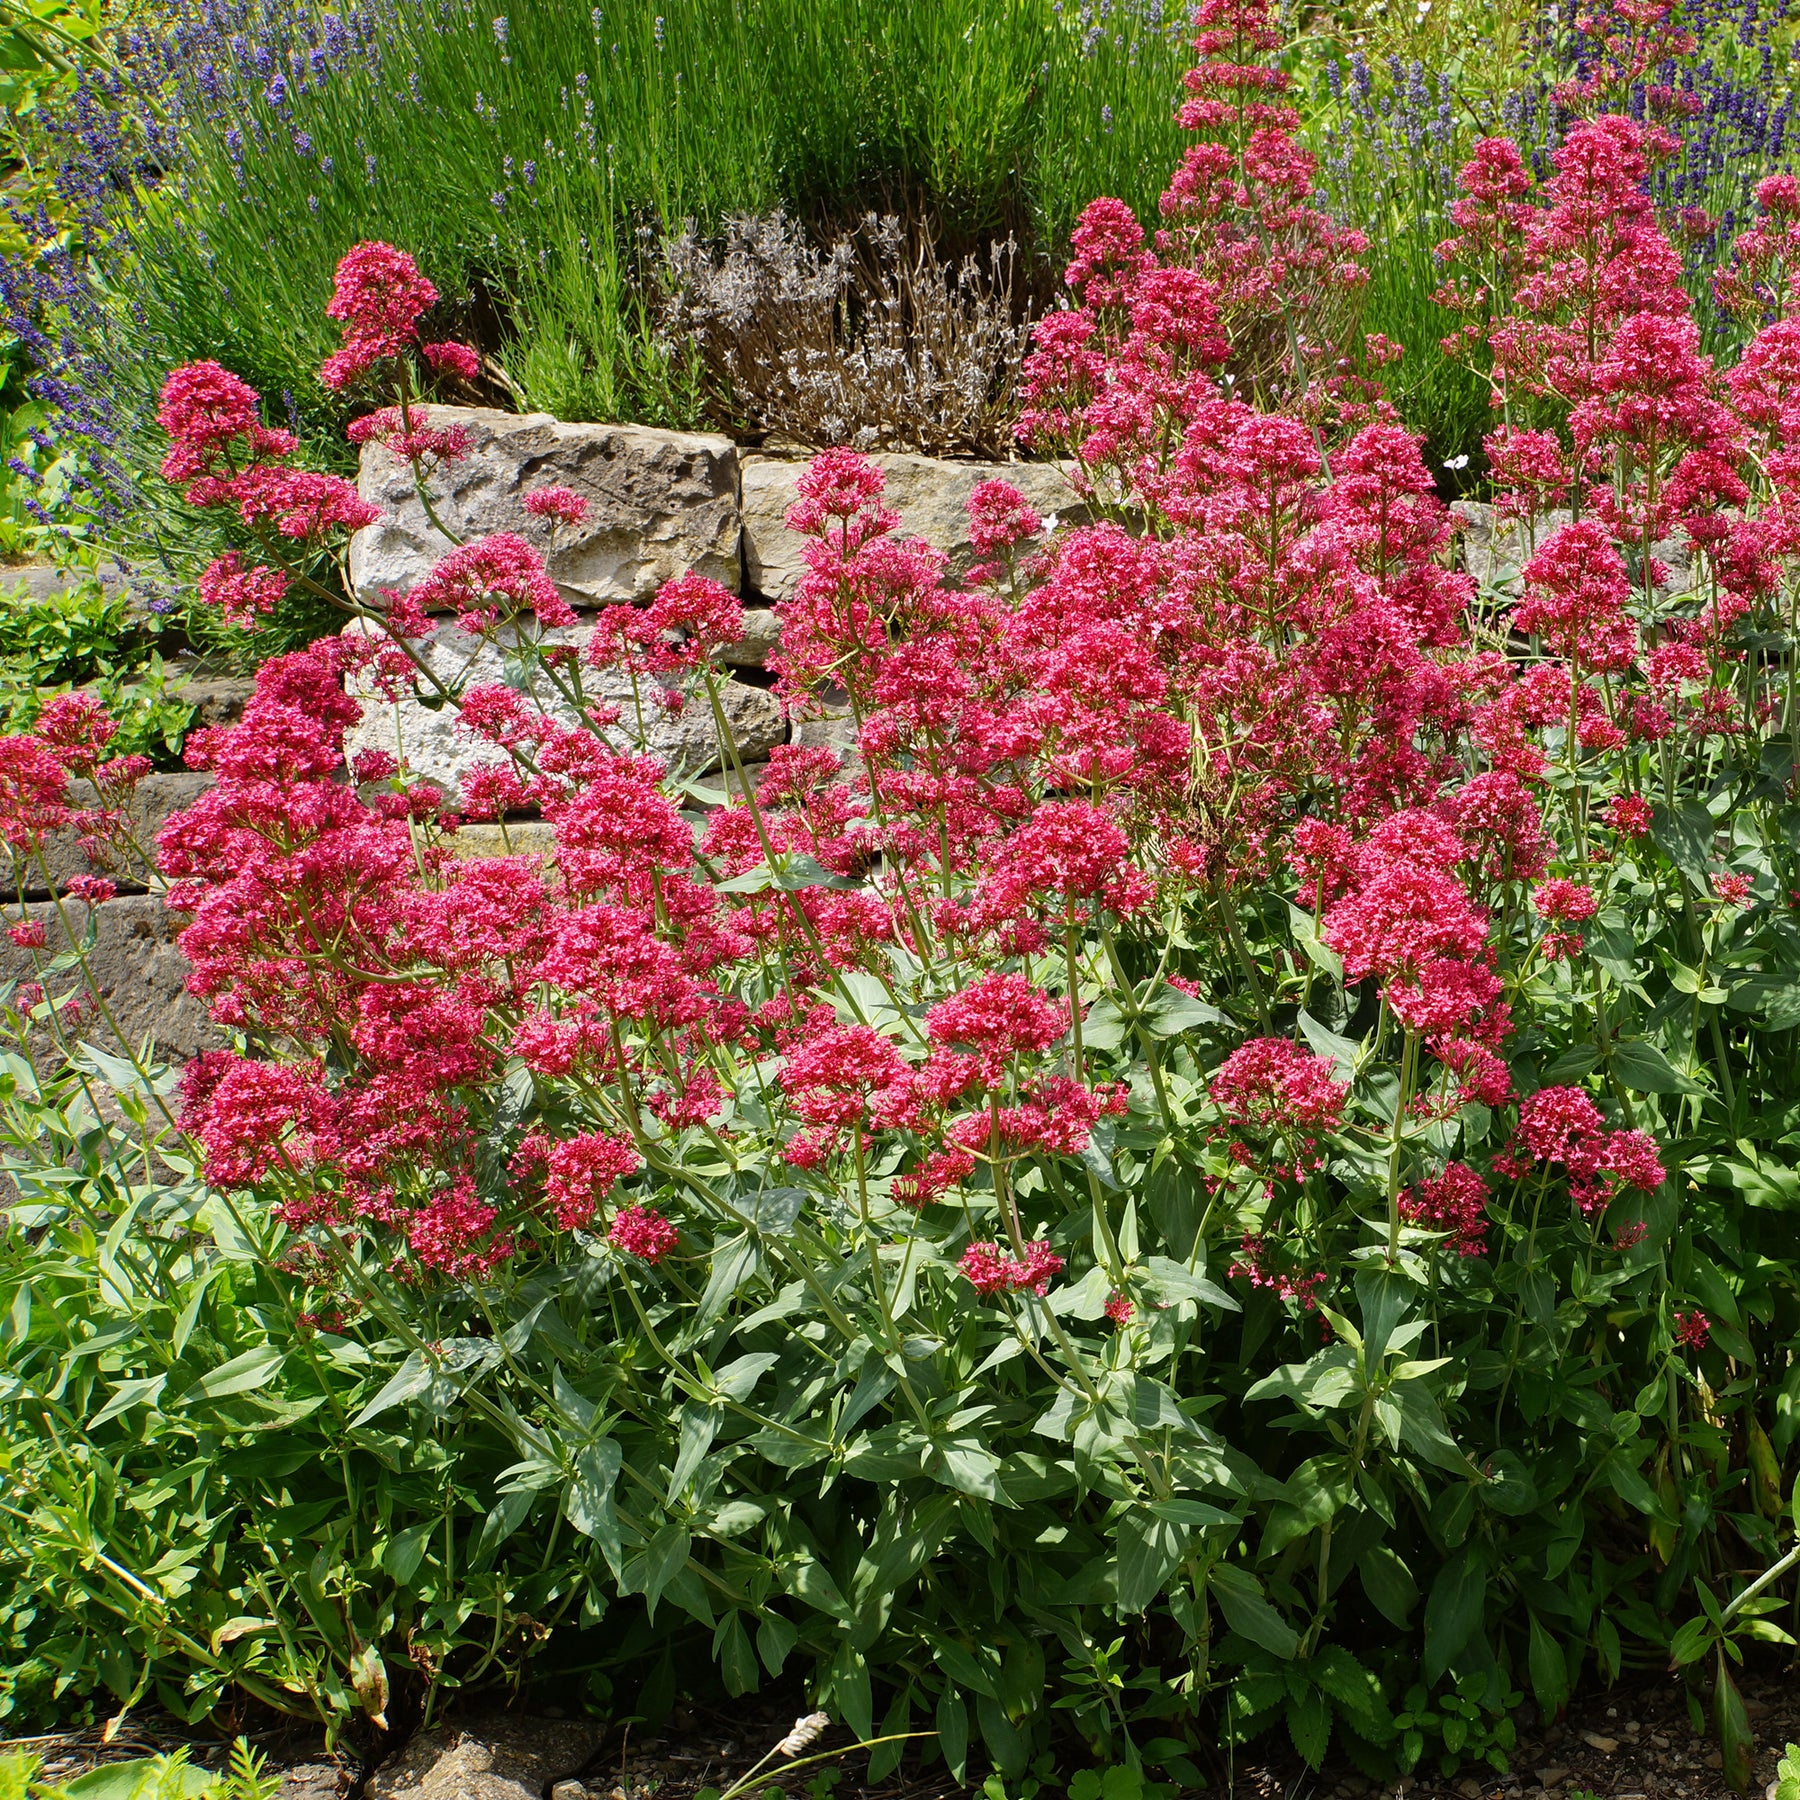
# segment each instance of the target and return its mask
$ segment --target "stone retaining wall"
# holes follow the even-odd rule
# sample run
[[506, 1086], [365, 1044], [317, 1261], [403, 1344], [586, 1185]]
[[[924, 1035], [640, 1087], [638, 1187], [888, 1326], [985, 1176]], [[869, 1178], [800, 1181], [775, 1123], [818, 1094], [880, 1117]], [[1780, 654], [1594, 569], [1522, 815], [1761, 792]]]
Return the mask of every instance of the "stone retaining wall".
[[[544, 414], [512, 415], [486, 409], [433, 407], [433, 424], [463, 426], [471, 453], [432, 478], [429, 510], [415, 490], [409, 466], [379, 445], [363, 450], [359, 490], [389, 516], [351, 542], [351, 578], [361, 596], [375, 602], [383, 590], [409, 592], [450, 544], [432, 519], [464, 538], [507, 530], [544, 548], [549, 575], [578, 614], [619, 601], [646, 601], [671, 576], [692, 570], [730, 586], [744, 600], [744, 635], [722, 659], [737, 672], [723, 694], [739, 755], [752, 769], [790, 734], [761, 673], [779, 635], [773, 606], [792, 596], [804, 571], [803, 538], [785, 526], [807, 458], [742, 452], [724, 436], [657, 431], [635, 426], [564, 424]], [[903, 531], [942, 550], [957, 575], [978, 560], [968, 537], [967, 501], [978, 483], [999, 474], [1014, 483], [1045, 517], [1072, 524], [1088, 517], [1062, 468], [1051, 463], [991, 465], [885, 453], [871, 458], [887, 476], [886, 500], [900, 513]], [[455, 794], [463, 771], [494, 753], [455, 731], [454, 714], [406, 700], [384, 704], [371, 688], [363, 692], [365, 719], [352, 733], [347, 749], [381, 748]], [[651, 727], [650, 748], [684, 775], [717, 771], [721, 759], [710, 711], [692, 703]], [[470, 658], [454, 626], [417, 645], [430, 667], [477, 681], [500, 680], [502, 657], [486, 648]], [[588, 503], [582, 524], [550, 531], [523, 509], [523, 495], [545, 486], [569, 487]], [[798, 728], [803, 741], [842, 744], [843, 733], [826, 720]], [[585, 621], [554, 637], [580, 646], [592, 635]]]
[[[801, 538], [784, 524], [806, 458], [742, 452], [726, 437], [616, 425], [565, 424], [547, 415], [433, 407], [433, 423], [463, 423], [472, 453], [433, 479], [430, 512], [462, 537], [513, 530], [546, 550], [548, 570], [568, 602], [587, 618], [558, 636], [578, 645], [591, 637], [593, 608], [648, 600], [665, 580], [692, 569], [728, 585], [744, 599], [744, 636], [723, 658], [737, 672], [726, 686], [726, 709], [753, 784], [770, 749], [788, 738], [790, 728], [769, 692], [765, 663], [779, 636], [774, 604], [791, 596], [804, 569]], [[158, 899], [152, 869], [107, 870], [123, 891], [99, 907], [93, 966], [121, 1029], [176, 1059], [224, 1039], [183, 985], [186, 967], [174, 943], [179, 928]], [[985, 465], [897, 454], [876, 456], [904, 532], [934, 545], [960, 574], [977, 559], [967, 536], [966, 502], [976, 484], [997, 474], [1014, 483], [1047, 519], [1074, 525], [1088, 517], [1061, 468], [1048, 464]], [[377, 445], [364, 449], [358, 487], [388, 515], [351, 541], [350, 578], [364, 598], [411, 589], [449, 546], [413, 487], [410, 470]], [[384, 748], [455, 795], [462, 772], [493, 752], [454, 733], [452, 711], [383, 702], [371, 689], [347, 749]], [[86, 926], [87, 907], [55, 898], [71, 875], [92, 871], [68, 834], [48, 847], [44, 869], [3, 870], [8, 886], [49, 929], [53, 951]], [[1467, 566], [1484, 582], [1506, 579], [1534, 548], [1484, 507], [1458, 502]], [[656, 722], [651, 747], [685, 775], [716, 772], [719, 760], [711, 715], [692, 705]], [[204, 774], [150, 776], [140, 790], [134, 829], [142, 845], [210, 782]], [[468, 640], [447, 625], [418, 646], [430, 664], [468, 679], [500, 679], [501, 657], [484, 647], [469, 662]], [[584, 522], [549, 533], [520, 504], [526, 491], [554, 484], [571, 488], [589, 502]], [[796, 740], [852, 750], [846, 721], [828, 718], [795, 728]], [[242, 706], [242, 684], [221, 684], [220, 695], [203, 694], [205, 723], [225, 722]], [[32, 956], [0, 940], [0, 982], [31, 979]], [[465, 854], [495, 854], [502, 848], [502, 828], [476, 825], [465, 830]], [[507, 827], [504, 841], [533, 852], [547, 849], [545, 827], [520, 820]]]
[[[434, 423], [465, 425], [471, 454], [433, 477], [429, 513], [406, 466], [378, 445], [364, 448], [359, 490], [384, 510], [384, 520], [352, 539], [349, 575], [359, 594], [374, 602], [384, 588], [407, 592], [451, 545], [432, 518], [464, 538], [510, 530], [545, 549], [549, 574], [583, 621], [558, 636], [579, 646], [592, 636], [592, 610], [618, 602], [647, 602], [664, 581], [691, 570], [720, 581], [744, 598], [744, 635], [721, 659], [736, 673], [725, 687], [726, 712], [753, 785], [771, 748], [788, 739], [790, 729], [770, 693], [765, 663], [779, 636], [774, 604], [791, 596], [803, 571], [802, 539], [784, 525], [806, 458], [742, 452], [727, 437], [620, 425], [566, 424], [547, 415], [432, 407]], [[52, 956], [87, 929], [89, 907], [62, 896], [71, 875], [103, 872], [119, 883], [119, 896], [99, 906], [91, 964], [107, 1004], [123, 1033], [177, 1060], [225, 1040], [183, 985], [188, 968], [174, 945], [180, 927], [162, 905], [149, 864], [96, 870], [67, 832], [48, 845], [42, 864], [15, 871], [0, 848], [0, 875], [27, 915], [45, 922]], [[977, 483], [998, 473], [1015, 483], [1042, 513], [1073, 524], [1086, 516], [1060, 468], [1042, 463], [993, 466], [904, 455], [877, 456], [905, 530], [943, 551], [958, 574], [976, 560], [967, 536], [966, 501]], [[462, 771], [493, 752], [454, 733], [454, 712], [382, 701], [371, 688], [363, 693], [365, 720], [350, 733], [346, 751], [382, 747], [455, 797]], [[650, 747], [681, 773], [722, 779], [711, 711], [690, 705], [654, 722]], [[132, 832], [147, 850], [164, 823], [208, 785], [211, 776], [180, 773], [149, 776], [140, 789]], [[502, 657], [483, 647], [470, 662], [467, 639], [449, 625], [418, 646], [430, 665], [468, 680], [500, 680]], [[589, 503], [583, 523], [549, 532], [521, 506], [525, 492], [554, 484], [571, 488]], [[476, 855], [549, 848], [543, 825], [466, 827], [459, 850]], [[241, 709], [247, 683], [192, 684], [202, 724], [228, 723]], [[33, 979], [34, 955], [0, 939], [0, 984]], [[800, 741], [852, 748], [843, 722], [827, 718], [797, 728]], [[72, 990], [80, 979], [73, 971], [51, 985]]]

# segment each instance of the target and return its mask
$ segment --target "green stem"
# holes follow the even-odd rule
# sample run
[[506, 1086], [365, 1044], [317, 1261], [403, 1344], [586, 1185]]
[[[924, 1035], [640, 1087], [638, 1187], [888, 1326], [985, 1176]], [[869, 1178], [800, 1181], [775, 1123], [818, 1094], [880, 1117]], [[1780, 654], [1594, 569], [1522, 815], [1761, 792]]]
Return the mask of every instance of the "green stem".
[[1420, 1034], [1408, 1027], [1404, 1034], [1401, 1075], [1390, 1139], [1387, 1185], [1389, 1224], [1387, 1259], [1391, 1265], [1398, 1260], [1402, 1225], [1399, 1198], [1405, 1120], [1417, 1071]]

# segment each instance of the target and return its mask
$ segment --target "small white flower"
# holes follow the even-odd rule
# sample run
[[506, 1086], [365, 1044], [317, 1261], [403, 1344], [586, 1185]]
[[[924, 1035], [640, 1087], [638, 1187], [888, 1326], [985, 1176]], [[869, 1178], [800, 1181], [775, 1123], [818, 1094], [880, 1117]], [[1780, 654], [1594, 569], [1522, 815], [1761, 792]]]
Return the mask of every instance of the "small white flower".
[[1467, 453], [1444, 460], [1443, 466], [1446, 470], [1459, 471], [1467, 466], [1470, 459]]
[[1060, 523], [1059, 515], [1053, 512], [1043, 515], [1041, 522], [1041, 530], [1046, 535], [1054, 533], [1059, 527]]

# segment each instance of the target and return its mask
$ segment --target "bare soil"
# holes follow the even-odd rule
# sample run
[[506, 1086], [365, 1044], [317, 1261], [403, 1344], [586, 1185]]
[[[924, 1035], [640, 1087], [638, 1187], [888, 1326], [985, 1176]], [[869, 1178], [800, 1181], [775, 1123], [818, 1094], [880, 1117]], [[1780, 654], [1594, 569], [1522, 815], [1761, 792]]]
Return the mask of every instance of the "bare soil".
[[[1525, 1710], [1507, 1774], [1477, 1765], [1445, 1778], [1429, 1767], [1397, 1783], [1377, 1784], [1330, 1756], [1323, 1771], [1313, 1772], [1270, 1740], [1229, 1769], [1222, 1763], [1203, 1792], [1205, 1800], [1625, 1800], [1731, 1800], [1716, 1743], [1692, 1726], [1684, 1689], [1671, 1679], [1633, 1681], [1578, 1697], [1562, 1719], [1545, 1725]], [[626, 1727], [612, 1733], [577, 1781], [588, 1800], [691, 1800], [703, 1788], [723, 1789], [745, 1774], [793, 1724], [793, 1704], [755, 1702], [730, 1712], [681, 1706], [655, 1734]], [[322, 1734], [276, 1720], [259, 1729], [246, 1720], [243, 1733], [284, 1779], [279, 1800], [358, 1800], [367, 1776], [398, 1744], [373, 1738], [327, 1751]], [[164, 1751], [188, 1742], [195, 1763], [220, 1767], [225, 1748], [216, 1737], [200, 1738], [153, 1717], [127, 1726], [107, 1743], [98, 1728], [0, 1746], [35, 1749], [44, 1760], [43, 1781], [64, 1781], [101, 1762]], [[756, 1785], [779, 1787], [796, 1800], [954, 1800], [968, 1792], [911, 1756], [889, 1779], [869, 1785], [855, 1757], [788, 1773], [770, 1767]], [[1771, 1794], [1783, 1746], [1800, 1742], [1800, 1668], [1771, 1666], [1741, 1682], [1758, 1744], [1752, 1798]], [[828, 1731], [818, 1748], [850, 1743], [847, 1730]], [[557, 1784], [553, 1800], [575, 1800], [575, 1784]], [[473, 1716], [462, 1722], [479, 1734], [479, 1719]]]

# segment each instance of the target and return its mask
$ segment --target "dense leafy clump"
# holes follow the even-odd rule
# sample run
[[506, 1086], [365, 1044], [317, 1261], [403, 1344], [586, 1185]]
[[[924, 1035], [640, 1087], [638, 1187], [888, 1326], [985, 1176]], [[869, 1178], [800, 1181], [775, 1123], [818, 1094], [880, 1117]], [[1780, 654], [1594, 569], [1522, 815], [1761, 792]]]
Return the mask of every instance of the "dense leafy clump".
[[[1485, 139], [1463, 170], [1441, 299], [1456, 350], [1494, 395], [1492, 553], [1481, 585], [1453, 566], [1451, 519], [1380, 386], [1394, 346], [1358, 327], [1364, 240], [1320, 212], [1259, 0], [1205, 0], [1179, 121], [1192, 135], [1152, 241], [1123, 202], [1096, 200], [1075, 229], [1070, 306], [1036, 327], [1022, 430], [1069, 463], [1094, 524], [1056, 531], [1001, 480], [976, 488], [967, 579], [899, 529], [875, 465], [841, 448], [809, 465], [788, 524], [806, 537], [806, 575], [781, 613], [780, 694], [796, 719], [835, 718], [855, 750], [785, 745], [754, 778], [739, 765], [718, 657], [743, 630], [737, 598], [691, 574], [583, 626], [548, 578], [539, 544], [582, 513], [566, 489], [528, 497], [529, 530], [465, 542], [339, 637], [266, 665], [242, 723], [189, 749], [218, 781], [159, 841], [197, 990], [242, 1038], [150, 1092], [214, 1196], [191, 1207], [294, 1306], [230, 1360], [161, 1377], [130, 1330], [69, 1340], [30, 1377], [48, 1409], [82, 1362], [110, 1463], [149, 1484], [197, 1406], [284, 1376], [291, 1409], [225, 1426], [233, 1480], [369, 1483], [378, 1507], [247, 1520], [321, 1542], [286, 1606], [235, 1543], [184, 1564], [161, 1631], [139, 1603], [130, 1678], [209, 1699], [227, 1680], [383, 1714], [407, 1664], [434, 1691], [605, 1620], [661, 1699], [692, 1648], [734, 1695], [792, 1670], [864, 1739], [926, 1729], [952, 1769], [1022, 1770], [1059, 1722], [1104, 1756], [1145, 1756], [1182, 1777], [1193, 1748], [1279, 1726], [1315, 1765], [1333, 1743], [1375, 1770], [1506, 1747], [1501, 1715], [1526, 1688], [1554, 1709], [1584, 1672], [1705, 1658], [1727, 1723], [1739, 1635], [1766, 1635], [1788, 1535], [1800, 1317], [1786, 1215], [1797, 1202], [1796, 564], [1800, 564], [1800, 188], [1771, 179], [1719, 291], [1751, 333], [1735, 365], [1709, 360], [1647, 186], [1673, 135], [1607, 108], [1683, 44], [1649, 4], [1567, 96], [1585, 111], [1540, 182], [1511, 142]], [[235, 536], [201, 588], [230, 617], [262, 616], [376, 514], [347, 480], [306, 469], [245, 382], [205, 361], [164, 384], [165, 476]], [[326, 383], [373, 406], [350, 429], [411, 462], [423, 491], [465, 445], [417, 396], [474, 352], [423, 337], [435, 292], [408, 255], [370, 242], [339, 264]], [[67, 698], [5, 754], [5, 837], [26, 855], [70, 822], [103, 841], [136, 776], [97, 708]], [[362, 695], [449, 705], [486, 757], [450, 795], [380, 749], [343, 753]], [[646, 720], [687, 705], [711, 714], [728, 780], [710, 789], [643, 752]], [[458, 685], [423, 654], [434, 613], [504, 655], [505, 683]], [[554, 847], [466, 854], [465, 823], [530, 812]], [[67, 1034], [53, 982], [20, 1019]], [[71, 821], [70, 773], [98, 798]]]

